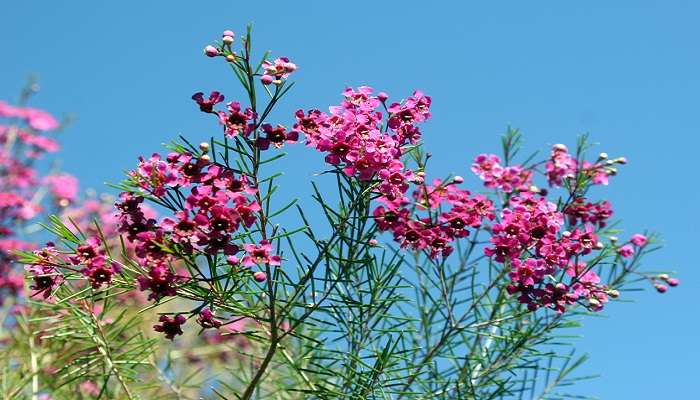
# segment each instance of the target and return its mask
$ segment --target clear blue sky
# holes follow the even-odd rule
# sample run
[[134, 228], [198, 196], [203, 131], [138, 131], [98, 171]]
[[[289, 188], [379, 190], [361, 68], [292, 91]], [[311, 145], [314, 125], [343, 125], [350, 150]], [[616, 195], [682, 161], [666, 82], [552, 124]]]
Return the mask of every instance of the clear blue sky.
[[[468, 176], [468, 164], [476, 153], [497, 150], [498, 136], [509, 123], [523, 130], [530, 150], [560, 142], [572, 145], [578, 133], [589, 132], [611, 156], [625, 155], [631, 162], [613, 182], [608, 192], [619, 217], [626, 219], [627, 234], [647, 228], [662, 231], [668, 246], [648, 261], [649, 269], [677, 269], [683, 285], [662, 296], [651, 292], [632, 294], [637, 303], [613, 305], [606, 314], [610, 317], [587, 321], [579, 347], [593, 356], [584, 372], [602, 373], [604, 377], [579, 386], [581, 394], [595, 394], [605, 399], [689, 399], [697, 396], [697, 369], [699, 328], [697, 251], [699, 184], [697, 172], [700, 77], [700, 52], [698, 48], [700, 3], [691, 1], [566, 1], [420, 2], [248, 2], [228, 1], [206, 2], [54, 2], [22, 0], [4, 4], [0, 16], [0, 98], [14, 98], [28, 73], [39, 73], [43, 90], [33, 102], [53, 112], [75, 112], [77, 120], [65, 135], [64, 169], [79, 176], [87, 186], [101, 187], [102, 182], [119, 180], [121, 170], [132, 167], [138, 154], [151, 152], [180, 132], [196, 141], [219, 132], [217, 125], [199, 113], [189, 99], [194, 91], [220, 89], [230, 98], [236, 97], [234, 78], [221, 63], [204, 58], [200, 49], [227, 27], [240, 32], [248, 22], [255, 23], [257, 49], [273, 49], [276, 55], [289, 55], [301, 68], [296, 75], [297, 87], [280, 109], [278, 121], [289, 124], [295, 108], [325, 107], [337, 101], [344, 85], [368, 84], [400, 98], [418, 87], [434, 97], [433, 118], [424, 128], [427, 147], [434, 155], [434, 173], [454, 172]], [[322, 162], [297, 148], [284, 164], [289, 182], [303, 184]]]

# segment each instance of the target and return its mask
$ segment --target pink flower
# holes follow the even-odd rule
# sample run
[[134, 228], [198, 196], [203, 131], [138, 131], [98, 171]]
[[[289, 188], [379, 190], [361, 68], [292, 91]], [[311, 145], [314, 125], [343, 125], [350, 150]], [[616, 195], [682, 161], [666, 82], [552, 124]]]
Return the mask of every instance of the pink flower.
[[257, 139], [256, 144], [261, 150], [267, 150], [271, 144], [277, 148], [282, 147], [284, 143], [296, 143], [298, 140], [298, 132], [293, 130], [289, 132], [285, 132], [286, 128], [282, 125], [278, 125], [274, 128], [269, 124], [263, 124], [262, 129], [266, 136], [262, 138], [262, 136]]
[[213, 113], [213, 108], [216, 104], [220, 103], [224, 100], [224, 96], [217, 91], [212, 91], [207, 99], [204, 98], [204, 92], [198, 92], [193, 95], [192, 98], [199, 105], [201, 112]]
[[256, 118], [256, 114], [249, 108], [247, 108], [243, 111], [241, 111], [241, 105], [237, 102], [229, 102], [227, 105], [228, 112], [219, 111], [218, 114], [220, 123], [224, 126], [224, 132], [226, 136], [230, 138], [240, 134], [248, 136], [254, 126], [251, 122]]
[[503, 190], [502, 191], [508, 193], [516, 190], [521, 191], [526, 191], [531, 183], [532, 177], [532, 173], [518, 165], [505, 167], [500, 165], [500, 160], [498, 156], [491, 154], [481, 154], [476, 157], [471, 168], [473, 172], [483, 180], [486, 187]]
[[259, 264], [265, 264], [275, 266], [281, 265], [281, 259], [279, 255], [275, 255], [269, 254], [273, 247], [269, 241], [263, 240], [258, 245], [252, 244], [245, 244], [244, 248], [247, 253], [248, 254], [242, 258], [242, 266], [250, 267]]
[[164, 333], [167, 339], [173, 340], [175, 336], [184, 334], [181, 327], [186, 321], [186, 319], [183, 315], [179, 314], [172, 318], [165, 315], [161, 315], [159, 319], [160, 325], [154, 325], [153, 327], [156, 332]]
[[573, 178], [576, 174], [578, 165], [576, 158], [569, 154], [566, 146], [561, 144], [557, 144], [552, 147], [550, 160], [546, 163], [545, 168], [548, 181], [550, 186], [562, 186], [564, 178], [565, 179]]
[[147, 160], [142, 157], [139, 158], [140, 162], [136, 170], [130, 171], [128, 174], [132, 179], [136, 185], [158, 197], [164, 196], [168, 187], [172, 187], [177, 184], [178, 178], [176, 172], [168, 162], [162, 160], [159, 154], [155, 153]]
[[71, 175], [67, 174], [61, 174], [57, 175], [52, 175], [45, 177], [44, 181], [48, 186], [51, 193], [59, 204], [66, 206], [71, 202], [76, 200], [78, 193], [78, 179]]
[[630, 240], [631, 243], [638, 247], [643, 247], [647, 242], [647, 237], [641, 234], [634, 234]]
[[197, 321], [203, 328], [214, 328], [218, 329], [223, 323], [219, 320], [214, 318], [213, 312], [207, 307], [200, 311], [198, 316]]
[[287, 78], [292, 72], [296, 71], [297, 66], [293, 63], [286, 57], [280, 57], [271, 62], [267, 60], [263, 62], [263, 67], [265, 71], [264, 75], [268, 76], [273, 77], [277, 79]]
[[618, 255], [619, 253], [621, 257], [627, 258], [631, 257], [634, 253], [635, 251], [633, 247], [629, 245], [624, 245], [617, 249]]

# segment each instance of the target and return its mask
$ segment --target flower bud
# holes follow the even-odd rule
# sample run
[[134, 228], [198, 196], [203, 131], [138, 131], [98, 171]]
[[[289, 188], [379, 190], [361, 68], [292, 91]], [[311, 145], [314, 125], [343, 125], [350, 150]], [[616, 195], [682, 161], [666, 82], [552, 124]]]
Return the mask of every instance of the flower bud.
[[669, 278], [665, 281], [672, 287], [675, 287], [679, 285], [680, 283], [680, 281], [678, 279], [674, 278]]
[[261, 79], [262, 84], [267, 85], [273, 83], [274, 79], [271, 75], [268, 75], [266, 74], [262, 76]]
[[552, 148], [553, 150], [567, 152], [568, 150], [567, 146], [563, 144], [556, 144], [552, 146]]
[[377, 98], [382, 102], [384, 102], [388, 99], [388, 95], [384, 92], [381, 92], [377, 94]]
[[374, 238], [369, 240], [369, 245], [372, 246], [376, 246], [378, 245], [378, 241]]
[[228, 264], [232, 266], [236, 265], [240, 262], [239, 261], [238, 257], [231, 255], [233, 256], [228, 256], [227, 259], [226, 258]]
[[664, 293], [668, 290], [667, 286], [660, 284], [655, 284], [654, 286], [658, 293]]
[[201, 156], [200, 155], [199, 160], [203, 161], [207, 163], [210, 162], [211, 159], [210, 158], [207, 154], [205, 154]]
[[226, 60], [229, 62], [234, 62], [235, 60], [235, 56], [234, 54], [230, 54], [226, 56]]
[[418, 171], [417, 173], [416, 171], [416, 176], [422, 177], [426, 177], [424, 176], [426, 175], [424, 171]]
[[604, 152], [601, 152], [598, 157], [599, 157], [600, 160], [606, 159], [608, 158], [608, 154]]
[[267, 276], [265, 272], [261, 271], [258, 271], [253, 273], [253, 278], [258, 282], [264, 282], [267, 278]]
[[528, 189], [530, 192], [535, 193], [539, 193], [540, 191], [538, 187], [534, 185], [530, 185]]
[[614, 298], [618, 298], [620, 294], [618, 290], [612, 289], [610, 290], [608, 290], [607, 293], [610, 297]]
[[464, 182], [464, 178], [461, 176], [458, 175], [453, 178], [454, 183], [459, 184], [463, 183]]
[[604, 244], [601, 242], [599, 241], [595, 244], [595, 248], [600, 250], [604, 248]]
[[199, 144], [199, 146], [200, 150], [206, 153], [207, 152], [208, 152], [210, 148], [210, 144], [207, 142], [203, 142]]
[[234, 38], [231, 36], [223, 36], [222, 40], [223, 42], [224, 43], [228, 45], [232, 44], [234, 42]]
[[209, 57], [214, 57], [218, 55], [219, 55], [219, 51], [213, 46], [209, 45], [204, 48], [204, 53]]
[[609, 240], [614, 243], [618, 241], [620, 239], [616, 236], [611, 236], [610, 235]]
[[601, 306], [601, 304], [599, 300], [595, 298], [590, 298], [589, 300], [589, 304], [594, 307], [596, 308]]
[[229, 30], [225, 30], [222, 34], [222, 37], [235, 37], [235, 33], [233, 31]]
[[615, 160], [615, 161], [620, 164], [627, 164], [627, 159], [624, 157], [620, 157]]
[[657, 275], [657, 278], [665, 281], [669, 279], [669, 275], [664, 273]]

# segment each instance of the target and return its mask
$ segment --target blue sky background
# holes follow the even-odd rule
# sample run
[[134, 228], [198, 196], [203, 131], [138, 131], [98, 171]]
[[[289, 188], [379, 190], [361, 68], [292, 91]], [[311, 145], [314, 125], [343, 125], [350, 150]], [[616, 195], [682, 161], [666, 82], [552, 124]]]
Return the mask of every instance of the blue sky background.
[[[136, 156], [162, 150], [159, 145], [180, 134], [197, 141], [220, 132], [214, 121], [199, 113], [189, 98], [194, 91], [222, 90], [230, 100], [240, 95], [234, 78], [222, 63], [202, 57], [201, 48], [227, 28], [241, 32], [247, 22], [255, 23], [257, 49], [291, 57], [300, 67], [294, 92], [279, 108], [277, 121], [289, 124], [296, 108], [323, 107], [337, 102], [343, 86], [367, 84], [401, 99], [417, 87], [433, 97], [433, 119], [423, 127], [428, 150], [434, 154], [432, 169], [436, 175], [452, 172], [464, 175], [476, 187], [467, 167], [478, 152], [498, 152], [498, 137], [509, 123], [526, 133], [526, 148], [547, 150], [552, 143], [573, 144], [577, 134], [588, 132], [610, 156], [625, 155], [630, 161], [606, 192], [629, 234], [649, 228], [663, 233], [667, 247], [647, 261], [649, 269], [677, 269], [683, 285], [662, 296], [650, 291], [632, 294], [636, 304], [614, 304], [604, 317], [586, 321], [579, 347], [593, 356], [582, 373], [602, 373], [602, 378], [579, 385], [579, 392], [607, 399], [687, 399], [697, 396], [698, 283], [697, 256], [699, 181], [697, 176], [700, 54], [698, 50], [700, 3], [689, 1], [565, 1], [421, 2], [266, 2], [248, 7], [239, 2], [45, 2], [24, 0], [3, 5], [0, 17], [0, 98], [14, 99], [28, 73], [38, 73], [43, 90], [32, 103], [56, 113], [74, 112], [78, 119], [64, 135], [63, 169], [78, 175], [86, 186], [101, 188], [104, 181], [118, 181], [122, 170], [133, 167]], [[287, 172], [285, 195], [295, 194], [322, 165], [322, 159], [299, 147], [279, 166]]]

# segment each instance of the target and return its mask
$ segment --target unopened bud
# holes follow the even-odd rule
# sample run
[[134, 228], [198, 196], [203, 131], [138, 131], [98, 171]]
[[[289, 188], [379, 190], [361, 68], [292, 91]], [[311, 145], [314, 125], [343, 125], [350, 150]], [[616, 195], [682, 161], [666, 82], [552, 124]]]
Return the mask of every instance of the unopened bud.
[[203, 142], [199, 144], [199, 146], [200, 150], [206, 153], [207, 152], [208, 152], [210, 148], [210, 144], [207, 142]]
[[567, 152], [568, 150], [567, 146], [563, 144], [556, 144], [552, 146], [552, 148], [553, 150]]
[[620, 239], [616, 236], [611, 236], [610, 235], [609, 240], [614, 243], [618, 241]]
[[416, 172], [416, 175], [420, 177], [425, 177], [425, 175], [426, 175], [424, 171], [420, 171]]
[[610, 289], [607, 293], [610, 297], [614, 298], [618, 298], [620, 294], [618, 290]]
[[262, 76], [261, 79], [262, 84], [267, 85], [273, 83], [274, 79], [271, 75], [268, 75], [266, 74]]
[[670, 278], [665, 281], [671, 286], [674, 287], [679, 286], [680, 282], [678, 279], [674, 278]]
[[228, 45], [232, 44], [234, 42], [234, 38], [231, 36], [223, 36], [222, 40], [223, 42], [224, 43]]
[[657, 275], [657, 278], [665, 281], [669, 279], [669, 275], [664, 273]]
[[261, 271], [258, 271], [253, 273], [253, 278], [258, 282], [264, 282], [267, 278], [267, 276], [265, 272]]
[[604, 248], [604, 244], [602, 242], [598, 241], [595, 246], [596, 249], [602, 249]]
[[280, 85], [282, 84], [282, 80], [280, 79], [276, 79], [271, 82], [276, 85]]
[[627, 164], [627, 159], [624, 157], [620, 157], [616, 159], [616, 162], [620, 164]]
[[204, 53], [209, 57], [214, 57], [218, 55], [219, 53], [218, 49], [217, 49], [213, 46], [209, 45], [204, 48]]
[[464, 178], [461, 176], [458, 175], [454, 177], [453, 180], [456, 184], [460, 184], [464, 182]]
[[226, 60], [229, 62], [234, 62], [235, 60], [235, 56], [234, 54], [230, 54], [226, 56]]
[[201, 156], [200, 155], [199, 160], [209, 163], [211, 159], [210, 158], [207, 154], [205, 154]]
[[539, 193], [540, 191], [540, 190], [537, 186], [533, 185], [530, 185], [528, 189], [530, 192], [535, 193]]
[[369, 241], [369, 245], [372, 246], [376, 246], [378, 245], [378, 241], [375, 239], [370, 239]]
[[235, 37], [235, 33], [231, 30], [226, 30], [222, 33], [222, 37], [226, 37], [227, 36], [231, 37]]
[[657, 292], [661, 293], [665, 293], [668, 289], [665, 285], [659, 284], [655, 284], [654, 286], [657, 291]]
[[595, 298], [590, 298], [589, 300], [589, 304], [594, 307], [600, 307], [601, 304], [599, 300]]
[[606, 159], [608, 158], [608, 154], [604, 152], [601, 152], [598, 157], [600, 158], [598, 159], [604, 160], [602, 159]]
[[388, 99], [388, 95], [384, 92], [381, 92], [377, 94], [377, 98], [382, 102], [384, 102]]

